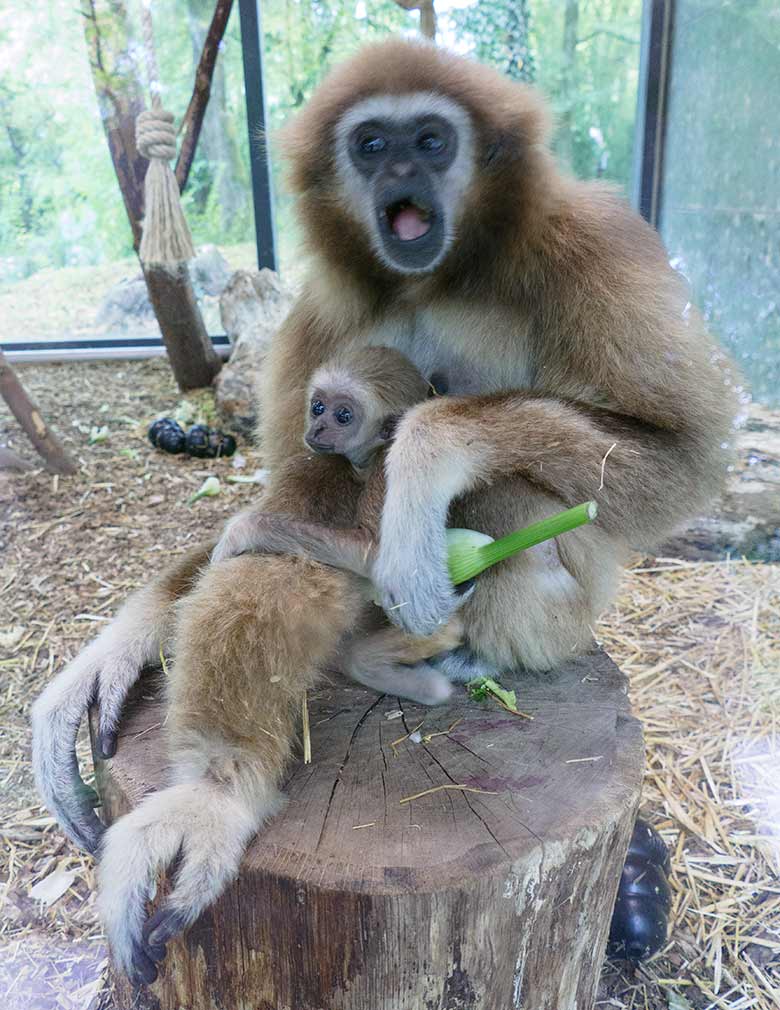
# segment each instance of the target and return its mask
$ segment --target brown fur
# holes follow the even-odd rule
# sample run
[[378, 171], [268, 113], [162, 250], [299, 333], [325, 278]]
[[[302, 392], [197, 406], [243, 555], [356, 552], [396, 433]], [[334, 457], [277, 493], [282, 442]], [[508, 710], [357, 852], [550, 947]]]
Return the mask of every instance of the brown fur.
[[[710, 499], [721, 480], [720, 443], [728, 437], [732, 403], [727, 386], [729, 374], [669, 265], [657, 235], [604, 185], [574, 181], [558, 172], [546, 147], [548, 116], [539, 95], [453, 54], [403, 40], [366, 48], [327, 79], [284, 138], [312, 264], [303, 293], [273, 343], [265, 376], [263, 446], [273, 477], [262, 508], [305, 520], [320, 519], [325, 502], [331, 524], [349, 527], [362, 487], [343, 460], [310, 457], [300, 451], [301, 421], [313, 371], [345, 347], [395, 343], [416, 365], [445, 373], [452, 396], [413, 407], [401, 423], [386, 462], [388, 484], [374, 579], [393, 621], [419, 635], [439, 628], [456, 604], [443, 562], [445, 521], [499, 535], [579, 499], [596, 498], [600, 505], [599, 523], [565, 535], [554, 547], [529, 551], [483, 574], [461, 614], [471, 652], [498, 667], [549, 668], [589, 644], [589, 625], [613, 593], [621, 559], [631, 543], [646, 547]], [[116, 958], [140, 978], [151, 978], [165, 938], [187, 926], [235, 873], [242, 844], [275, 808], [271, 791], [288, 752], [298, 698], [363, 612], [349, 575], [292, 558], [246, 556], [208, 569], [179, 609], [173, 713], [173, 761], [183, 785], [150, 798], [110, 832], [101, 902]], [[368, 95], [399, 95], [431, 90], [459, 103], [471, 117], [476, 147], [472, 184], [459, 211], [455, 243], [432, 273], [401, 276], [376, 257], [338, 175], [332, 140], [343, 112]], [[143, 948], [139, 939], [149, 880], [182, 847], [184, 857], [177, 883]], [[215, 802], [231, 814], [208, 819]], [[273, 675], [285, 690], [268, 691]]]
[[[367, 462], [360, 470], [335, 467], [326, 495], [310, 495], [310, 512], [304, 519], [269, 511], [268, 504], [245, 511], [228, 523], [214, 558], [219, 564], [234, 556], [249, 553], [270, 553], [310, 559], [353, 574], [350, 591], [367, 594], [384, 500], [384, 450], [372, 446], [373, 433], [389, 420], [428, 397], [430, 385], [400, 352], [386, 347], [368, 347], [343, 352], [316, 371], [310, 384], [306, 415], [313, 390], [330, 401], [346, 394], [362, 408], [362, 420], [352, 432], [356, 457]], [[398, 665], [417, 664], [461, 643], [462, 623], [453, 619], [442, 630], [424, 638], [409, 635], [379, 620], [377, 608], [368, 606], [359, 620], [353, 617], [349, 632], [340, 643], [339, 660], [342, 670], [360, 682], [387, 693], [397, 693], [422, 702], [442, 701], [449, 693], [441, 678], [426, 669], [413, 675]], [[330, 495], [353, 509], [350, 526], [334, 526]], [[191, 700], [194, 712], [204, 708], [204, 698]], [[361, 493], [355, 497], [355, 479], [365, 482]], [[305, 463], [296, 457], [296, 470], [306, 471]], [[229, 609], [233, 616], [246, 612], [242, 607]], [[318, 604], [304, 594], [312, 609]], [[233, 656], [231, 664], [222, 664], [231, 670], [237, 659]], [[200, 603], [192, 603], [196, 616]], [[324, 640], [331, 638], [329, 626]], [[197, 642], [195, 655], [203, 643]]]

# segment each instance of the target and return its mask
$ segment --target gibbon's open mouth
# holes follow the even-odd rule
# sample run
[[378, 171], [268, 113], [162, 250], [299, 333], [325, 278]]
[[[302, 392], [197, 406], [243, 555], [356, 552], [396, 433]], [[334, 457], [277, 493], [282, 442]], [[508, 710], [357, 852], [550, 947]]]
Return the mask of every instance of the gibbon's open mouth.
[[401, 242], [410, 242], [425, 236], [431, 229], [433, 215], [430, 208], [420, 205], [408, 199], [403, 199], [388, 205], [385, 209], [385, 214], [391, 231]]

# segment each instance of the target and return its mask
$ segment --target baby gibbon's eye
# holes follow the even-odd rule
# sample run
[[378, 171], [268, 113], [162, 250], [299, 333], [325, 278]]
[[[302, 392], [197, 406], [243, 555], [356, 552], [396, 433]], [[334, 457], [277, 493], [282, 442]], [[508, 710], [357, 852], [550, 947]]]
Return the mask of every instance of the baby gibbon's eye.
[[342, 407], [334, 413], [335, 418], [338, 424], [342, 425], [346, 425], [350, 424], [353, 418], [353, 412], [347, 407]]
[[314, 399], [311, 404], [311, 414], [316, 417], [324, 413], [326, 408], [322, 401], [318, 399]]
[[371, 134], [361, 138], [359, 142], [359, 147], [362, 154], [369, 155], [378, 154], [385, 150], [387, 143], [383, 136]]
[[417, 143], [418, 148], [426, 153], [437, 154], [442, 152], [446, 145], [445, 139], [433, 132], [427, 132], [420, 137]]

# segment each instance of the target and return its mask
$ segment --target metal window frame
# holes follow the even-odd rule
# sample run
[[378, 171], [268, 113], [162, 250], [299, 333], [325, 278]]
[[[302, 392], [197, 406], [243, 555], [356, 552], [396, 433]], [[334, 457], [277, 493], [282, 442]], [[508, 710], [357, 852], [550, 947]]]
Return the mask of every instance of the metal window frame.
[[632, 205], [649, 223], [658, 228], [662, 213], [664, 160], [668, 98], [671, 73], [676, 0], [643, 0], [639, 74], [634, 143], [632, 178], [630, 193]]
[[246, 109], [258, 265], [260, 269], [266, 267], [277, 270], [276, 237], [276, 225], [273, 204], [273, 186], [269, 150], [265, 139], [267, 135], [267, 117], [264, 82], [261, 0], [239, 0], [239, 8]]

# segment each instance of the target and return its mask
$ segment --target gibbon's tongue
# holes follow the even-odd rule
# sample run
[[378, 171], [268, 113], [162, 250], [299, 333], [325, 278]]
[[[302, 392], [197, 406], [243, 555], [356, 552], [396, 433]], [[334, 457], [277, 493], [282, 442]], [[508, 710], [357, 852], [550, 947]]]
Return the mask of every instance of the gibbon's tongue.
[[416, 239], [426, 234], [430, 228], [430, 222], [425, 219], [426, 215], [418, 208], [412, 205], [407, 205], [393, 215], [391, 225], [392, 231], [402, 241], [408, 241]]

